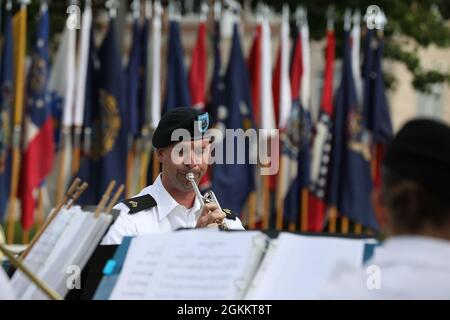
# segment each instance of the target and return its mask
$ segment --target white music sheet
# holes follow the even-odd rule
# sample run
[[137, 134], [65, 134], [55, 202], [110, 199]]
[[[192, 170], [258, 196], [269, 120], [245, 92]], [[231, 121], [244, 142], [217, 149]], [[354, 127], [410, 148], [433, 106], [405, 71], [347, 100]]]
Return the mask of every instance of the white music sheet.
[[345, 262], [352, 266], [358, 267], [362, 266], [365, 240], [349, 239], [342, 239], [331, 237], [320, 237], [295, 235], [282, 232], [265, 257], [256, 275], [246, 298], [251, 299], [318, 299], [320, 290], [329, 277], [335, 265], [340, 261]]
[[194, 231], [181, 231], [165, 235], [163, 240], [161, 235], [153, 236], [143, 236], [133, 239], [129, 249], [124, 267], [111, 297], [113, 299], [237, 299], [248, 284], [247, 269], [254, 265], [255, 237], [260, 236], [261, 232], [222, 232], [211, 230], [196, 230]]

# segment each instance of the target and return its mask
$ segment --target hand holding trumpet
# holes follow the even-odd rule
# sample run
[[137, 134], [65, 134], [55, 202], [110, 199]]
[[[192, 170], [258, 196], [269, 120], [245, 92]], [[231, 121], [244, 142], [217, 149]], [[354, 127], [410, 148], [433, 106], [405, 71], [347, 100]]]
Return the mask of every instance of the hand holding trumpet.
[[197, 223], [196, 228], [209, 227], [217, 227], [222, 224], [224, 219], [225, 219], [226, 215], [223, 211], [221, 211], [216, 203], [205, 203], [203, 207], [200, 215], [197, 221]]

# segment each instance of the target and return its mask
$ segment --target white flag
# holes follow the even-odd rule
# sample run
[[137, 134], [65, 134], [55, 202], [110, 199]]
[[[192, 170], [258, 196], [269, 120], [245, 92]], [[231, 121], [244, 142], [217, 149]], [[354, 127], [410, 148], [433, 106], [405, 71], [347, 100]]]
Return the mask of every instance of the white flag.
[[78, 73], [76, 81], [76, 93], [75, 97], [74, 118], [74, 126], [82, 126], [83, 122], [85, 102], [85, 94], [87, 73], [88, 65], [90, 40], [90, 36], [92, 20], [92, 10], [91, 5], [87, 4], [82, 16], [82, 25], [80, 43], [79, 52], [78, 69]]
[[309, 30], [307, 17], [305, 14], [305, 20], [301, 26], [302, 48], [302, 63], [303, 73], [301, 85], [301, 102], [304, 109], [312, 111], [312, 118], [315, 119], [317, 118], [317, 110], [310, 110], [311, 87], [311, 64]]
[[162, 9], [161, 5], [159, 1], [155, 1], [154, 15], [152, 21], [151, 49], [150, 51], [151, 55], [151, 59], [149, 64], [151, 68], [151, 79], [150, 84], [151, 88], [150, 92], [151, 106], [151, 118], [150, 127], [155, 130], [157, 126], [161, 117], [161, 47], [161, 17]]
[[362, 81], [360, 65], [360, 33], [361, 35], [360, 25], [361, 15], [359, 11], [355, 11], [353, 18], [353, 27], [351, 31], [352, 47], [352, 68], [357, 98], [358, 106], [361, 107], [362, 105]]
[[290, 116], [292, 103], [291, 89], [289, 67], [289, 61], [290, 57], [289, 50], [289, 11], [287, 6], [283, 6], [283, 15], [281, 27], [281, 53], [280, 88], [279, 115], [279, 128], [283, 130], [286, 128], [287, 122]]
[[264, 17], [261, 24], [262, 35], [261, 38], [262, 42], [261, 49], [261, 75], [260, 92], [261, 96], [260, 100], [261, 108], [260, 112], [261, 118], [261, 128], [267, 130], [276, 128], [273, 103], [272, 86], [272, 69], [271, 46], [271, 35], [268, 17]]
[[75, 61], [76, 39], [76, 30], [65, 27], [55, 61], [54, 65], [51, 72], [49, 83], [49, 91], [58, 98], [62, 99], [62, 125], [65, 127], [71, 126], [73, 123], [74, 89], [75, 85]]

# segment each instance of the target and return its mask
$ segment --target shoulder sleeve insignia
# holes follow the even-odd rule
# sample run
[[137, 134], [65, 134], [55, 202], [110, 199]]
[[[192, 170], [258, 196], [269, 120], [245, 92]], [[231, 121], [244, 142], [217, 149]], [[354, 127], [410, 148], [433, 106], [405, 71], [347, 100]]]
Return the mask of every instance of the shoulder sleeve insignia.
[[227, 208], [223, 209], [223, 211], [226, 215], [226, 219], [235, 220], [236, 220], [236, 215], [229, 209], [225, 209]]
[[142, 196], [132, 198], [121, 201], [123, 203], [130, 209], [128, 214], [134, 214], [141, 211], [149, 209], [157, 205], [156, 201], [155, 200], [151, 195], [147, 194]]

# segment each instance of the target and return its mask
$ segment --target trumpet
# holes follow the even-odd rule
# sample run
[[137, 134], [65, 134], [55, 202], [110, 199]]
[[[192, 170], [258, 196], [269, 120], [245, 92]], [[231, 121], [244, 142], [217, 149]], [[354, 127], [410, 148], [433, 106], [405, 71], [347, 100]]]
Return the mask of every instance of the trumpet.
[[[202, 206], [203, 207], [205, 203], [215, 203], [218, 207], [219, 210], [223, 212], [223, 211], [213, 191], [211, 190], [202, 195], [194, 179], [194, 173], [190, 172], [186, 174], [186, 179], [190, 181], [195, 192], [196, 196], [199, 200]], [[223, 218], [223, 220], [216, 220], [215, 223], [217, 223], [220, 229], [227, 230], [228, 228]]]

